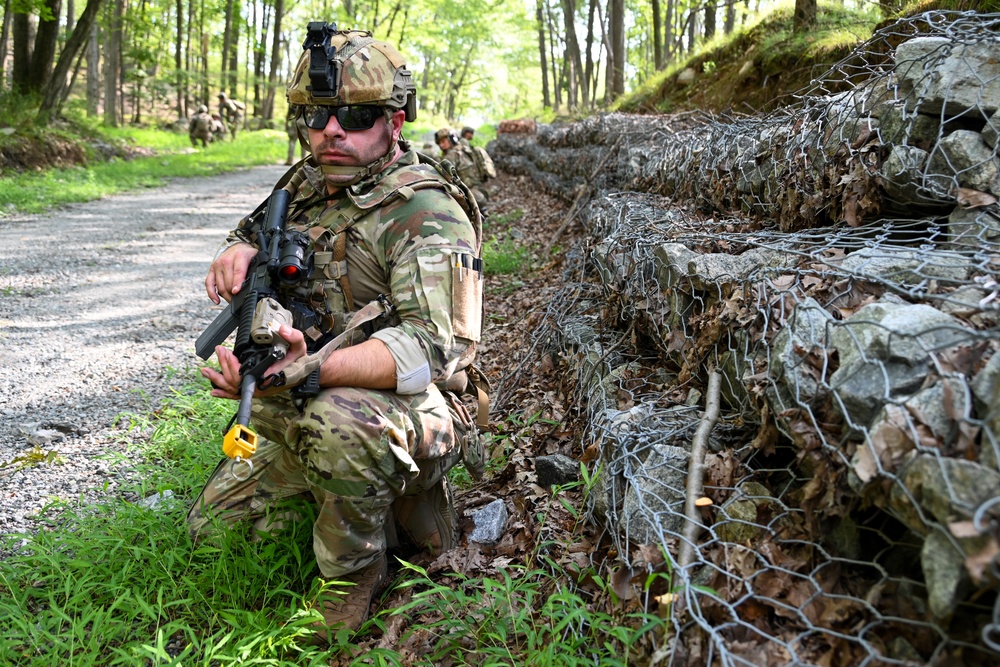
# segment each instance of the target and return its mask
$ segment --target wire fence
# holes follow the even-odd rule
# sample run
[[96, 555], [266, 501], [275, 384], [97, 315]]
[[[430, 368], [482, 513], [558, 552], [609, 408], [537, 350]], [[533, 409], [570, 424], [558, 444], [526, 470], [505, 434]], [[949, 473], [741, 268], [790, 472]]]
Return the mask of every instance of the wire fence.
[[[669, 607], [674, 630], [653, 656], [660, 665], [859, 665], [996, 664], [1000, 659], [1000, 334], [1000, 161], [996, 145], [1000, 121], [1000, 15], [934, 12], [889, 25], [813, 85], [793, 107], [761, 117], [646, 119], [615, 114], [572, 126], [540, 128], [530, 152], [508, 145], [505, 168], [542, 171], [553, 154], [580, 154], [588, 136], [619, 159], [591, 183], [598, 189], [583, 217], [595, 247], [576, 274], [598, 279], [568, 283], [562, 298], [554, 300], [538, 339], [558, 348], [576, 373], [575, 403], [587, 414], [584, 448], [598, 451], [590, 506], [626, 566], [643, 575], [665, 557], [672, 592], [647, 602]], [[572, 192], [588, 179], [585, 167], [549, 171], [552, 189]], [[713, 401], [722, 412], [701, 455], [693, 444]]]

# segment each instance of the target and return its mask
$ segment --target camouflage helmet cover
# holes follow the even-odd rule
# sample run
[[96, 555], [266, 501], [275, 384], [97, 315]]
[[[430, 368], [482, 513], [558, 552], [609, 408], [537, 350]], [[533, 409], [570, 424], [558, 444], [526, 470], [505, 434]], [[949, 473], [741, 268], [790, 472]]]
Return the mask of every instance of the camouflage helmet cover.
[[206, 105], [202, 104], [197, 109], [197, 113], [206, 113], [208, 112], [208, 108]]
[[336, 31], [331, 38], [331, 44], [336, 50], [332, 60], [340, 65], [340, 86], [335, 97], [316, 98], [312, 96], [309, 73], [310, 55], [308, 49], [304, 52], [297, 65], [287, 90], [287, 97], [290, 105], [325, 105], [340, 106], [358, 104], [367, 104], [407, 110], [407, 121], [415, 120], [415, 101], [416, 89], [410, 71], [406, 69], [404, 59], [396, 49], [387, 43], [375, 40], [368, 31]]
[[457, 137], [454, 132], [454, 131], [448, 128], [442, 128], [437, 131], [434, 136], [435, 142], [439, 143], [439, 142], [445, 138], [448, 138], [453, 144], [457, 144]]
[[463, 135], [467, 134], [471, 135], [475, 133], [475, 129], [473, 127], [469, 126], [464, 126], [461, 131]]

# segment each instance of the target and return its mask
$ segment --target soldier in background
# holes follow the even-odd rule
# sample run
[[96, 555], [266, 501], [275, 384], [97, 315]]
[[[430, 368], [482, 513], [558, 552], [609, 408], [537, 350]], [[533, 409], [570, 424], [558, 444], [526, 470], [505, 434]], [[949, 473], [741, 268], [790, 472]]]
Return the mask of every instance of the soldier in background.
[[470, 147], [462, 143], [454, 131], [449, 128], [442, 128], [435, 133], [435, 140], [442, 153], [441, 159], [451, 161], [463, 182], [472, 190], [481, 210], [484, 210], [489, 197], [484, 185], [488, 177], [482, 171], [477, 163]]
[[230, 99], [225, 92], [220, 92], [218, 96], [219, 102], [219, 113], [221, 120], [230, 134], [231, 138], [235, 140], [238, 130], [242, 125], [246, 109], [245, 104], [239, 101]]
[[193, 147], [197, 147], [199, 140], [203, 148], [207, 148], [207, 145], [213, 141], [214, 137], [212, 131], [212, 119], [208, 112], [208, 107], [205, 105], [200, 105], [189, 121], [189, 137]]
[[211, 131], [214, 141], [221, 141], [225, 139], [226, 132], [226, 128], [220, 117], [216, 112], [211, 115]]
[[469, 126], [462, 127], [462, 130], [460, 136], [460, 141], [466, 146], [471, 147], [471, 142], [473, 139], [475, 133], [475, 129]]

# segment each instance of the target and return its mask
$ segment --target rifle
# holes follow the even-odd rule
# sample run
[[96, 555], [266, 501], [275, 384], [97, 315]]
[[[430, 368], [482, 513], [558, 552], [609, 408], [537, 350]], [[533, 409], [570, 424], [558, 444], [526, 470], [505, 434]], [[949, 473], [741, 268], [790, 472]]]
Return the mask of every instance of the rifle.
[[287, 354], [288, 344], [276, 333], [281, 324], [295, 325], [292, 314], [276, 300], [276, 288], [279, 283], [294, 285], [308, 278], [311, 272], [312, 258], [306, 256], [308, 241], [300, 232], [285, 233], [285, 227], [291, 196], [286, 189], [277, 189], [250, 217], [247, 225], [252, 227], [263, 212], [263, 222], [258, 233], [258, 252], [249, 265], [247, 277], [228, 305], [196, 340], [196, 354], [206, 361], [217, 347], [236, 329], [234, 353], [240, 362], [240, 392], [239, 407], [224, 436], [223, 452], [238, 462], [256, 452], [258, 436], [249, 425], [252, 398], [257, 387], [268, 388], [274, 376], [262, 377], [264, 371]]

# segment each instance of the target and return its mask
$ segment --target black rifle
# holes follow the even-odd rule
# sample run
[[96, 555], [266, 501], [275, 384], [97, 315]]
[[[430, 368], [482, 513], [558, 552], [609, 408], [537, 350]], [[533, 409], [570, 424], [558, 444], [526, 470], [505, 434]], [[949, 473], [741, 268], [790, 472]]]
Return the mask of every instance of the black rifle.
[[287, 353], [288, 343], [276, 333], [281, 324], [293, 324], [292, 314], [277, 301], [276, 288], [279, 283], [295, 284], [308, 278], [311, 261], [304, 261], [305, 239], [298, 233], [286, 234], [285, 227], [291, 196], [287, 190], [278, 189], [252, 214], [247, 226], [253, 228], [255, 219], [263, 213], [264, 219], [257, 236], [258, 252], [249, 265], [247, 277], [228, 305], [196, 340], [196, 353], [203, 359], [208, 359], [216, 348], [236, 329], [237, 333], [233, 351], [240, 363], [241, 386], [239, 408], [224, 438], [223, 449], [230, 458], [247, 458], [256, 451], [257, 435], [249, 426], [252, 396], [258, 386], [267, 387], [270, 379], [261, 377], [264, 372]]

